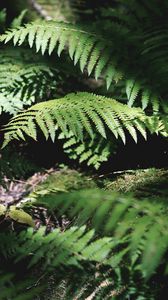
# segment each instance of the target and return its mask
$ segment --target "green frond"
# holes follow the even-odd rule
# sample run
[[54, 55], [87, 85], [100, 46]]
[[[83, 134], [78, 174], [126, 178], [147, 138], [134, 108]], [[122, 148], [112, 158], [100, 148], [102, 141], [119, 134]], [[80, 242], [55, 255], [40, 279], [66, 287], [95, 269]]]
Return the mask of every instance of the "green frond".
[[[21, 49], [5, 48], [0, 50], [0, 110], [7, 112], [11, 114], [15, 114], [26, 106], [29, 106], [36, 101], [38, 101], [46, 99], [47, 95], [51, 94], [53, 89], [55, 90], [57, 85], [56, 77], [52, 69], [46, 59], [39, 56], [34, 56], [32, 52], [28, 49]], [[46, 87], [50, 82], [50, 87], [46, 91]]]
[[103, 38], [102, 37], [76, 26], [65, 23], [61, 23], [52, 21], [45, 22], [40, 21], [28, 24], [22, 27], [8, 31], [7, 33], [1, 36], [1, 41], [4, 41], [6, 43], [13, 39], [14, 45], [22, 45], [25, 40], [27, 39], [31, 48], [35, 44], [37, 53], [40, 49], [43, 55], [46, 51], [50, 54], [56, 49], [59, 56], [63, 50], [68, 48], [69, 54], [75, 65], [79, 62], [81, 71], [87, 69], [89, 75], [95, 70], [95, 74], [96, 78], [100, 76], [103, 72], [105, 75], [107, 82], [107, 86], [110, 87], [112, 80], [116, 81], [122, 77], [121, 72], [118, 68], [113, 66], [114, 55], [112, 51], [112, 44], [108, 41]]
[[137, 97], [138, 93], [140, 89], [140, 87], [137, 81], [136, 83], [136, 80], [128, 80], [126, 84], [126, 91], [128, 99], [128, 105], [131, 107], [134, 103], [134, 102]]
[[[168, 49], [167, 45], [168, 27], [165, 21], [168, 17], [168, 2], [155, 0], [148, 1], [122, 0], [106, 5], [97, 3], [96, 8], [100, 12], [92, 19], [95, 4], [84, 1], [89, 9], [87, 19], [81, 11], [80, 20], [87, 20], [88, 28], [76, 24], [77, 13], [72, 8], [75, 3], [78, 8], [82, 1], [37, 0], [37, 7], [32, 5], [40, 17], [56, 21], [37, 21], [20, 27], [25, 11], [13, 21], [9, 30], [0, 37], [2, 43], [12, 42], [17, 48], [1, 45], [0, 54], [0, 113], [6, 112], [15, 115], [2, 130], [4, 137], [4, 146], [14, 139], [25, 141], [27, 136], [38, 141], [40, 130], [46, 139], [60, 140], [64, 150], [70, 157], [97, 169], [113, 152], [117, 141], [125, 143], [129, 135], [136, 143], [140, 134], [146, 139], [148, 132], [168, 136], [167, 98], [168, 92]], [[46, 181], [13, 205], [2, 196], [0, 207], [1, 228], [0, 233], [0, 254], [1, 258], [0, 275], [0, 300], [18, 300], [35, 299], [41, 296], [41, 291], [50, 277], [54, 275], [56, 292], [54, 299], [66, 300], [91, 299], [122, 299], [153, 300], [161, 298], [167, 288], [168, 226], [166, 196], [160, 192], [159, 197], [155, 196], [158, 189], [166, 184], [166, 177], [163, 184], [153, 176], [152, 180], [145, 180], [150, 174], [142, 172], [143, 184], [138, 183], [138, 175], [127, 178], [123, 174], [111, 185], [111, 189], [130, 190], [136, 191], [136, 199], [133, 195], [116, 193], [98, 189], [97, 185], [104, 186], [100, 180], [91, 182], [89, 177], [65, 174], [61, 171], [48, 176]], [[54, 66], [55, 53], [61, 57], [63, 52], [67, 53], [74, 65], [78, 65], [83, 74], [73, 86], [73, 80], [61, 80], [62, 67], [61, 63], [59, 74]], [[86, 83], [88, 91], [94, 90], [110, 95], [109, 98], [85, 92], [72, 93], [58, 99], [58, 94], [63, 95], [77, 88], [82, 90]], [[0, 31], [4, 31], [9, 18], [4, 11], [0, 11]], [[18, 154], [16, 160], [13, 152], [8, 152], [19, 168], [19, 162], [23, 173], [24, 166]], [[66, 18], [62, 12], [65, 3], [70, 13]], [[56, 93], [57, 79], [65, 84], [64, 88], [57, 88]], [[8, 168], [1, 162], [2, 177]], [[70, 75], [74, 76], [72, 66], [67, 59], [70, 66]], [[144, 189], [150, 185], [150, 196]], [[95, 79], [86, 80], [86, 73]], [[73, 16], [73, 24], [66, 22]], [[104, 79], [108, 92], [103, 87]], [[35, 102], [36, 104], [18, 113]], [[127, 106], [113, 99], [119, 99]], [[166, 175], [159, 171], [157, 175]], [[34, 55], [33, 48], [38, 52]], [[51, 9], [57, 6], [57, 11]]]
[[[109, 290], [104, 290], [106, 297], [108, 292], [120, 290], [121, 295], [118, 299], [127, 299], [127, 295], [132, 295], [137, 298], [143, 295], [144, 299], [154, 299], [146, 286], [147, 282], [153, 281], [159, 266], [166, 266], [166, 262], [168, 246], [167, 232], [168, 226], [167, 217], [165, 211], [165, 204], [156, 203], [152, 200], [142, 199], [138, 200], [129, 196], [93, 189], [95, 190], [86, 190], [70, 193], [61, 193], [57, 190], [45, 190], [45, 194], [38, 192], [34, 192], [29, 198], [32, 202], [33, 206], [45, 207], [59, 218], [62, 216], [68, 220], [67, 226], [65, 230], [56, 229], [46, 235], [46, 227], [34, 232], [31, 228], [18, 234], [12, 234], [10, 239], [6, 237], [7, 242], [6, 246], [10, 249], [10, 241], [16, 246], [9, 255], [14, 259], [16, 264], [29, 256], [29, 268], [41, 264], [41, 268], [46, 272], [57, 269], [55, 276], [58, 277], [57, 282], [62, 278], [68, 280], [64, 273], [71, 275], [67, 284], [78, 294], [83, 293], [89, 295], [95, 291], [96, 281], [99, 287], [98, 296], [102, 295], [101, 282], [109, 282], [108, 286]], [[105, 280], [100, 276], [101, 281], [93, 279], [92, 286], [94, 289], [90, 289], [86, 284], [95, 272], [103, 274]], [[80, 280], [74, 280], [73, 274], [78, 274], [80, 271]], [[67, 296], [70, 290], [66, 288]], [[2, 241], [5, 236], [1, 236]], [[83, 283], [81, 288], [80, 281]], [[164, 268], [162, 274], [166, 271]], [[113, 281], [109, 280], [111, 277]], [[85, 286], [84, 290], [81, 289]]]
[[[168, 247], [167, 229], [168, 225], [167, 218], [165, 212], [165, 206], [159, 203], [155, 203], [145, 200], [140, 201], [132, 198], [131, 196], [123, 196], [119, 194], [113, 194], [98, 190], [87, 190], [61, 195], [53, 191], [46, 193], [45, 196], [35, 193], [31, 196], [35, 197], [33, 201], [37, 205], [45, 205], [50, 211], [56, 211], [60, 216], [64, 214], [71, 220], [75, 220], [75, 223], [79, 226], [89, 223], [91, 227], [104, 236], [104, 235], [113, 236], [114, 239], [111, 248], [113, 251], [117, 250], [119, 244], [123, 245], [125, 252], [124, 256], [128, 251], [130, 260], [132, 265], [137, 264], [139, 265], [139, 269], [145, 278], [150, 278], [155, 272], [167, 253]], [[113, 258], [109, 258], [108, 262], [113, 263]], [[134, 262], [134, 255], [136, 256], [136, 260]]]
[[13, 139], [23, 139], [25, 134], [36, 140], [37, 124], [43, 132], [47, 139], [49, 135], [54, 141], [55, 133], [59, 128], [64, 134], [68, 136], [70, 130], [78, 140], [83, 140], [85, 132], [89, 134], [92, 139], [94, 138], [94, 133], [97, 132], [105, 139], [107, 134], [107, 129], [112, 132], [116, 138], [120, 138], [125, 143], [126, 139], [125, 128], [136, 142], [137, 140], [137, 132], [139, 132], [146, 138], [145, 128], [148, 123], [148, 118], [141, 109], [135, 108], [130, 108], [126, 105], [118, 103], [117, 101], [112, 99], [87, 93], [79, 93], [75, 94], [69, 94], [63, 98], [36, 104], [27, 110], [20, 113], [9, 122], [4, 128], [5, 134], [5, 144], [9, 142]]
[[[113, 293], [124, 296], [125, 292], [130, 293], [129, 289], [133, 288], [133, 283], [128, 286], [126, 292], [123, 288], [120, 276], [117, 271], [110, 267], [112, 263], [108, 256], [112, 255], [117, 265], [122, 259], [126, 251], [122, 251], [119, 255], [110, 254], [112, 245], [117, 243], [112, 238], [106, 237], [95, 240], [94, 230], [86, 231], [84, 226], [80, 228], [72, 227], [64, 232], [61, 232], [57, 229], [48, 235], [44, 232], [46, 228], [42, 228], [34, 233], [29, 230], [17, 235], [18, 243], [16, 250], [10, 258], [15, 259], [14, 265], [17, 267], [19, 262], [23, 262], [25, 257], [29, 262], [30, 273], [27, 269], [28, 279], [20, 281], [7, 274], [1, 276], [1, 280], [0, 284], [1, 290], [0, 299], [6, 299], [10, 297], [15, 300], [20, 299], [36, 299], [32, 297], [41, 296], [41, 290], [44, 289], [45, 281], [50, 274], [54, 274], [55, 280], [55, 287], [56, 293], [62, 281], [64, 282], [62, 289], [61, 299], [73, 299], [75, 297], [85, 299], [91, 295], [106, 298]], [[34, 266], [39, 266], [41, 263], [42, 274], [40, 282], [31, 280], [30, 274]], [[145, 284], [141, 279], [141, 287], [139, 293], [144, 290]], [[47, 250], [48, 246], [52, 251], [53, 255]], [[50, 271], [55, 269], [58, 271], [54, 273]], [[5, 285], [10, 285], [7, 290]]]
[[115, 148], [115, 144], [112, 137], [110, 141], [101, 137], [97, 134], [96, 136], [96, 133], [92, 139], [88, 139], [88, 135], [86, 135], [83, 141], [78, 140], [71, 131], [67, 137], [63, 132], [58, 136], [58, 139], [60, 139], [64, 141], [64, 143], [63, 148], [65, 153], [67, 153], [69, 158], [72, 159], [78, 159], [80, 164], [81, 163], [86, 162], [88, 166], [92, 166], [96, 169], [100, 169], [99, 168], [102, 163], [103, 162], [107, 161], [110, 156], [113, 152]]
[[[137, 29], [134, 34], [133, 29], [136, 22], [138, 27], [138, 19], [135, 17], [129, 28], [117, 25], [114, 23], [109, 37], [105, 37], [101, 34], [96, 34], [96, 31], [91, 32], [83, 27], [66, 23], [53, 21], [39, 21], [20, 27], [16, 29], [10, 30], [1, 36], [1, 41], [8, 42], [13, 39], [14, 45], [21, 45], [27, 40], [30, 47], [35, 46], [37, 52], [47, 53], [51, 54], [55, 50], [59, 57], [65, 48], [69, 53], [70, 58], [72, 59], [75, 65], [79, 62], [81, 71], [87, 70], [88, 74], [93, 76], [97, 79], [103, 76], [106, 81], [107, 88], [121, 80], [126, 81], [126, 92], [129, 105], [133, 105], [138, 98], [139, 92], [142, 92], [142, 105], [144, 110], [149, 104], [155, 106], [155, 100], [166, 88], [164, 76], [166, 77], [167, 73], [167, 68], [164, 62], [167, 56], [167, 50], [162, 54], [157, 57], [158, 41], [162, 50], [166, 42], [166, 35], [160, 35], [157, 28], [151, 28], [151, 33], [148, 28], [144, 28], [144, 32]], [[133, 14], [132, 11], [136, 11], [136, 4], [133, 2], [131, 9], [128, 4], [126, 11], [127, 18], [131, 18]], [[129, 57], [129, 48], [135, 53], [130, 60], [126, 59]], [[145, 82], [144, 81], [144, 70], [147, 64], [147, 72]], [[148, 96], [153, 94], [157, 95], [155, 98]], [[143, 12], [144, 7], [142, 3], [141, 7]], [[122, 24], [122, 13], [120, 23]], [[160, 82], [160, 77], [163, 80]], [[158, 101], [157, 106], [160, 105]]]
[[[31, 267], [36, 264], [41, 260], [43, 260], [43, 268], [46, 269], [49, 265], [52, 269], [61, 265], [66, 266], [75, 265], [82, 268], [82, 261], [86, 260], [91, 261], [99, 262], [103, 261], [103, 263], [108, 265], [108, 261], [107, 259], [110, 252], [111, 248], [114, 243], [112, 238], [108, 237], [105, 237], [101, 239], [94, 240], [94, 230], [86, 231], [86, 226], [80, 227], [72, 227], [63, 232], [56, 228], [51, 234], [45, 235], [45, 228], [41, 228], [35, 233], [31, 230], [21, 233], [20, 237], [18, 236], [18, 246], [16, 250], [17, 255], [16, 262], [28, 256], [30, 252], [35, 253], [30, 260], [29, 267]], [[59, 254], [53, 256], [53, 252], [49, 253], [48, 248], [50, 244], [52, 251]]]
[[25, 10], [21, 11], [20, 15], [15, 18], [14, 19], [11, 24], [11, 28], [17, 28], [22, 25], [23, 21], [24, 18], [27, 12], [27, 9], [23, 9]]

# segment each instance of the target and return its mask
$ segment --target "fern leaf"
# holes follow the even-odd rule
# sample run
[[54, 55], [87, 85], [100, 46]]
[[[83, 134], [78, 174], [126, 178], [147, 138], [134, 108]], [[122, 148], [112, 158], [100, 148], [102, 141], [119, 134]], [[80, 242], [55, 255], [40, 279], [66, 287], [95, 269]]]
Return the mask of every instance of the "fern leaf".
[[136, 98], [140, 89], [140, 86], [138, 82], [134, 80], [128, 80], [126, 83], [126, 91], [128, 99], [128, 105], [131, 107], [133, 105]]
[[[85, 68], [89, 75], [94, 71], [94, 76], [97, 80], [101, 76], [105, 77], [107, 88], [109, 89], [112, 83], [117, 84], [123, 77], [126, 82], [126, 93], [128, 97], [128, 102], [131, 107], [133, 105], [141, 89], [143, 93], [142, 100], [143, 109], [147, 104], [153, 103], [153, 97], [148, 98], [147, 94], [149, 89], [150, 94], [157, 94], [157, 88], [151, 84], [151, 79], [149, 75], [144, 85], [144, 68], [149, 58], [149, 54], [145, 52], [142, 45], [144, 40], [145, 47], [149, 47], [148, 44], [155, 45], [156, 47], [156, 40], [153, 41], [150, 36], [142, 34], [142, 37], [138, 36], [130, 39], [129, 34], [131, 34], [129, 30], [124, 30], [122, 26], [116, 26], [116, 30], [113, 28], [110, 40], [99, 34], [86, 30], [79, 26], [61, 22], [51, 21], [36, 21], [36, 22], [8, 31], [3, 35], [1, 37], [1, 41], [8, 42], [13, 39], [15, 45], [22, 45], [25, 40], [28, 40], [30, 47], [36, 46], [37, 53], [41, 49], [43, 55], [47, 52], [50, 54], [55, 50], [60, 57], [63, 50], [67, 49], [71, 58], [75, 65], [79, 62], [82, 73]], [[136, 61], [126, 60], [129, 55], [129, 51], [132, 47], [135, 51], [135, 55], [133, 59], [139, 60], [139, 53], [142, 53], [141, 64], [136, 65]], [[155, 59], [155, 63], [151, 66], [155, 71], [161, 63], [164, 74], [166, 71], [162, 60]], [[155, 80], [157, 82], [159, 78], [159, 74], [157, 74]], [[148, 52], [155, 51], [155, 48], [151, 48]], [[157, 86], [162, 94], [161, 88]], [[161, 39], [161, 43], [165, 38]]]
[[60, 127], [61, 131], [68, 135], [70, 130], [78, 139], [83, 140], [83, 130], [86, 130], [92, 136], [93, 127], [102, 137], [106, 138], [105, 124], [112, 133], [117, 137], [120, 136], [125, 143], [125, 135], [124, 131], [126, 128], [135, 141], [137, 137], [135, 129], [144, 135], [144, 127], [142, 131], [142, 123], [145, 127], [148, 122], [148, 118], [141, 109], [131, 108], [127, 107], [126, 105], [120, 104], [114, 100], [88, 93], [80, 93], [76, 94], [72, 94], [68, 95], [64, 98], [36, 104], [26, 111], [13, 118], [5, 128], [5, 139], [11, 140], [14, 136], [20, 140], [21, 136], [20, 132], [27, 134], [35, 139], [36, 139], [36, 125], [39, 125], [47, 139], [49, 135], [54, 140], [55, 136], [56, 124]]
[[[90, 75], [95, 67], [97, 63], [97, 62], [101, 55], [103, 50], [104, 50], [104, 44], [102, 42], [98, 42], [100, 43], [96, 44], [95, 48], [93, 49], [92, 54], [89, 61], [88, 66], [88, 75]], [[96, 78], [97, 73], [95, 76]], [[100, 71], [100, 66], [99, 69]], [[99, 77], [98, 75], [97, 78]]]
[[[12, 39], [14, 39], [14, 43], [20, 45], [28, 38], [29, 44], [31, 48], [35, 43], [37, 52], [41, 49], [43, 55], [46, 51], [50, 54], [56, 49], [59, 56], [64, 49], [68, 47], [70, 57], [73, 59], [75, 66], [79, 60], [81, 71], [83, 71], [85, 67], [90, 75], [94, 67], [96, 71], [96, 78], [101, 75], [102, 70], [105, 68], [104, 73], [107, 80], [107, 85], [109, 88], [113, 79], [117, 80], [121, 78], [120, 73], [113, 65], [113, 60], [115, 59], [110, 59], [111, 55], [111, 45], [103, 38], [101, 36], [97, 37], [95, 33], [91, 33], [82, 29], [81, 29], [69, 24], [56, 22], [53, 21], [43, 22], [36, 21], [36, 22], [24, 26], [17, 29], [14, 29], [1, 36], [1, 41], [8, 42]], [[106, 49], [106, 52], [103, 56], [103, 49]], [[107, 47], [109, 50], [107, 53]]]
[[[34, 56], [32, 52], [28, 49], [19, 49], [5, 48], [0, 53], [1, 64], [0, 65], [0, 110], [7, 112], [11, 114], [16, 114], [20, 110], [38, 100], [39, 101], [47, 98], [47, 93], [51, 93], [51, 92], [56, 85], [56, 74], [49, 64], [47, 60], [38, 56]], [[47, 86], [50, 81], [50, 86], [48, 90], [46, 90], [46, 84]]]
[[149, 90], [145, 90], [142, 94], [142, 100], [141, 98], [142, 104], [142, 108], [145, 109], [148, 105], [150, 98], [150, 91]]
[[[98, 241], [98, 246], [94, 243], [87, 246], [82, 254], [88, 255], [89, 251], [89, 257], [97, 261], [100, 253], [102, 261], [105, 263], [104, 257], [106, 257], [109, 264], [115, 268], [122, 262], [126, 254], [134, 266], [136, 265], [146, 280], [148, 280], [156, 271], [160, 263], [165, 257], [168, 247], [168, 243], [166, 231], [168, 226], [166, 216], [164, 212], [164, 205], [158, 203], [154, 205], [152, 201], [134, 199], [129, 196], [122, 196], [118, 194], [112, 194], [96, 189], [98, 190], [83, 191], [75, 192], [67, 195], [50, 193], [48, 197], [36, 194], [36, 203], [39, 205], [44, 205], [53, 211], [55, 210], [67, 215], [68, 218], [78, 220], [76, 224], [79, 226], [88, 223], [95, 229], [97, 234], [101, 228], [101, 234], [105, 233], [114, 237], [108, 241], [109, 244], [106, 249], [106, 243]], [[112, 257], [108, 249], [113, 251], [114, 254], [117, 249], [116, 255], [112, 255]], [[94, 252], [94, 247], [96, 247], [95, 252], [95, 256], [92, 256]], [[135, 260], [133, 253], [137, 255]], [[119, 244], [121, 248], [117, 248]], [[107, 257], [108, 252], [110, 256]], [[99, 251], [99, 245], [101, 250]]]

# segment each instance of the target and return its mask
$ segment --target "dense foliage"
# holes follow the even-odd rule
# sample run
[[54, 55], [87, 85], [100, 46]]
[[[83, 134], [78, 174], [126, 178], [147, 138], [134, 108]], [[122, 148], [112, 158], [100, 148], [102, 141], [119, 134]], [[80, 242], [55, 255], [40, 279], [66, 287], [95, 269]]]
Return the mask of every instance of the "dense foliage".
[[[168, 76], [167, 59], [167, 26], [166, 22], [168, 5], [167, 1], [152, 0], [148, 3], [136, 0], [98, 1], [96, 6], [87, 1], [60, 1], [40, 1], [25, 1], [24, 5], [19, 0], [15, 6], [11, 1], [1, 5], [0, 18], [1, 40], [0, 51], [0, 112], [3, 119], [8, 120], [1, 129], [3, 147], [10, 147], [9, 143], [23, 146], [23, 142], [38, 141], [43, 133], [45, 139], [59, 144], [68, 157], [93, 168], [98, 169], [120, 146], [120, 142], [125, 144], [130, 137], [136, 143], [140, 136], [146, 139], [154, 134], [167, 138], [168, 133], [167, 118], [167, 80]], [[1, 261], [0, 274], [0, 299], [36, 299], [46, 289], [46, 280], [54, 273], [55, 279], [56, 299], [159, 299], [166, 290], [167, 271], [168, 231], [166, 193], [149, 197], [118, 193], [101, 189], [101, 184], [88, 183], [88, 179], [75, 175], [72, 181], [68, 174], [64, 185], [51, 174], [42, 185], [20, 195], [14, 200], [0, 196], [0, 237], [1, 241], [0, 248]], [[64, 183], [64, 174], [60, 172], [61, 179]], [[20, 165], [26, 164], [24, 158]]]

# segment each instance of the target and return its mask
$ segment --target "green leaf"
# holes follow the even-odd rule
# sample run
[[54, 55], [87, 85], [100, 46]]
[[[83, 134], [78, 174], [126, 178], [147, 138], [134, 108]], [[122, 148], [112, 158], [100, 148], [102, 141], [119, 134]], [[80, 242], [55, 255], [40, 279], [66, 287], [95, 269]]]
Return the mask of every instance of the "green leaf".
[[8, 215], [9, 217], [17, 222], [29, 225], [30, 226], [35, 228], [35, 224], [31, 216], [32, 215], [30, 215], [24, 211], [20, 209], [17, 209], [16, 206], [10, 206], [10, 211], [9, 209]]

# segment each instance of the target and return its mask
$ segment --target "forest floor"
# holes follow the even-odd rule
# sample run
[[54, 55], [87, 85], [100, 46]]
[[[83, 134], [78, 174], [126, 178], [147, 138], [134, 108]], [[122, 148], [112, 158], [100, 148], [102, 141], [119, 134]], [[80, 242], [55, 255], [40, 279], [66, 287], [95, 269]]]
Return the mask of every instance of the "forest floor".
[[43, 189], [53, 188], [63, 192], [89, 188], [99, 187], [105, 190], [109, 190], [117, 192], [130, 193], [137, 197], [147, 197], [167, 195], [168, 191], [167, 185], [168, 175], [168, 169], [158, 169], [152, 168], [148, 169], [130, 170], [112, 172], [108, 174], [96, 175], [98, 174], [87, 175], [83, 172], [79, 170], [74, 170], [64, 166], [65, 167], [55, 169], [53, 168], [39, 172], [37, 172], [27, 179], [22, 179], [8, 178], [5, 176], [1, 179], [0, 188], [0, 201], [11, 204], [16, 203], [28, 196], [31, 192]]

